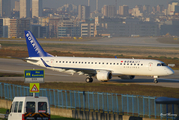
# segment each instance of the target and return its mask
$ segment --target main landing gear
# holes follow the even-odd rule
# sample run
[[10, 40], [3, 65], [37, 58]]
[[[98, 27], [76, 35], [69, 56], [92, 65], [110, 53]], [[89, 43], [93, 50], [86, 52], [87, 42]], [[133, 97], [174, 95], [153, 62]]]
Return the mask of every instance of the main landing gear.
[[93, 78], [89, 77], [88, 77], [84, 80], [88, 83], [89, 83], [93, 82]]

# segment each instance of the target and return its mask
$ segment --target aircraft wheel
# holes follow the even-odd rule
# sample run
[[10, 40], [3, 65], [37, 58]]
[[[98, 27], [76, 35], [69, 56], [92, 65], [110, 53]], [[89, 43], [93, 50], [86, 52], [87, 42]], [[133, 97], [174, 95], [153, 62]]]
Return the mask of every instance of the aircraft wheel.
[[157, 84], [158, 82], [158, 80], [156, 79], [154, 79], [154, 83]]
[[93, 82], [93, 78], [90, 78], [90, 82]]
[[85, 81], [88, 83], [89, 83], [93, 82], [93, 78], [91, 78], [87, 77]]

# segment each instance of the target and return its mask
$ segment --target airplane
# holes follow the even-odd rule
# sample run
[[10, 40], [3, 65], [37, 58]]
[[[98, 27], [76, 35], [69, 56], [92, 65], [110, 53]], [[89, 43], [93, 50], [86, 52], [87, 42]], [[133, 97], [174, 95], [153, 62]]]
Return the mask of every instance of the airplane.
[[88, 84], [89, 83], [93, 82], [93, 78], [95, 78], [99, 81], [106, 82], [114, 77], [118, 77], [122, 79], [134, 79], [136, 75], [137, 76], [150, 76], [154, 78], [154, 83], [158, 83], [157, 79], [161, 76], [166, 76], [174, 74], [174, 71], [163, 62], [158, 60], [146, 59], [132, 59], [116, 58], [118, 57], [112, 58], [104, 58], [82, 57], [67, 57], [59, 56], [61, 57], [54, 56], [46, 52], [45, 52], [31, 32], [32, 31], [25, 31], [25, 35], [27, 46], [29, 57], [25, 58], [25, 61], [28, 63], [43, 67], [60, 72], [64, 72], [66, 73], [73, 74], [72, 75], [76, 73], [80, 75], [85, 75], [87, 76], [85, 80]]

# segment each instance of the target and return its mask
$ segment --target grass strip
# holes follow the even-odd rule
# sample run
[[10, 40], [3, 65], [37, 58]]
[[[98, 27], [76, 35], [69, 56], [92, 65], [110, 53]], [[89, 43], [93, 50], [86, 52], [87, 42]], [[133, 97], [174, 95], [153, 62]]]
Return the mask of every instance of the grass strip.
[[0, 77], [23, 77], [25, 75], [21, 74], [9, 73], [0, 73]]

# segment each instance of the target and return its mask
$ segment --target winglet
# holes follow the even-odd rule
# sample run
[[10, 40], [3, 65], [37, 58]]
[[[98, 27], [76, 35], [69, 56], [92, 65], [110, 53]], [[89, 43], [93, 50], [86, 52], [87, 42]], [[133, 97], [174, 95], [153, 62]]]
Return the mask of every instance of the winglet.
[[28, 50], [29, 56], [30, 57], [52, 57], [52, 55], [49, 55], [51, 54], [45, 52], [36, 39], [31, 32], [32, 31], [23, 31], [25, 32], [25, 36]]

